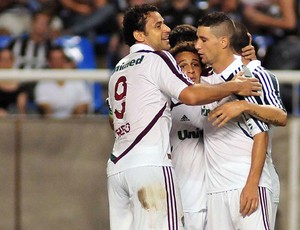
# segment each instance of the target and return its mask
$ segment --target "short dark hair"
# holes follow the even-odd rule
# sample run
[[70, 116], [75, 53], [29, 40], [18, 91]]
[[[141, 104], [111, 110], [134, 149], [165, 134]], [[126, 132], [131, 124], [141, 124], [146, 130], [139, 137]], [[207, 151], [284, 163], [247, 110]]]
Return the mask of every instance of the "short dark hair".
[[136, 41], [133, 35], [134, 30], [135, 31], [145, 31], [145, 28], [147, 20], [147, 15], [151, 12], [158, 12], [158, 8], [155, 6], [147, 4], [143, 4], [141, 5], [137, 5], [129, 8], [125, 13], [123, 21], [123, 35], [125, 43], [130, 46], [134, 44], [135, 44]]
[[191, 25], [187, 24], [180, 24], [182, 25], [178, 25], [172, 30], [171, 31], [169, 35], [169, 42], [171, 47], [175, 47], [178, 43], [186, 41], [196, 41], [197, 39], [197, 28]]
[[235, 25], [231, 18], [225, 13], [223, 12], [212, 12], [202, 17], [198, 22], [198, 26], [202, 26], [214, 28], [214, 27], [218, 27], [218, 29], [216, 30], [214, 30], [214, 34], [218, 37], [224, 36], [228, 36], [230, 41], [230, 44], [232, 44], [232, 40], [235, 33]]
[[250, 41], [250, 39], [248, 35], [248, 31], [246, 27], [243, 23], [239, 22], [234, 22], [235, 24], [235, 33], [232, 40], [232, 46], [235, 51], [239, 54], [243, 53], [242, 52], [242, 48], [243, 48], [248, 45], [249, 45]]

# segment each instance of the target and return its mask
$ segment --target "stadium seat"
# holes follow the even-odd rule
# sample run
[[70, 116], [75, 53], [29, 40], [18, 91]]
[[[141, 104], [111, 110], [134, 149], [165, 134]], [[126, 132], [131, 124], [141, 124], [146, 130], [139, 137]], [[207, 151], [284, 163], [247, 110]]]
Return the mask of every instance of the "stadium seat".
[[[67, 55], [75, 61], [77, 68], [82, 69], [94, 69], [97, 67], [96, 62], [96, 58], [93, 45], [88, 38], [83, 37], [79, 36], [62, 36], [57, 38], [54, 42], [54, 44], [61, 45], [64, 49]], [[102, 83], [96, 82], [91, 84], [91, 88], [93, 96], [93, 106], [92, 110], [96, 113], [107, 113], [106, 109], [105, 101], [103, 97]]]

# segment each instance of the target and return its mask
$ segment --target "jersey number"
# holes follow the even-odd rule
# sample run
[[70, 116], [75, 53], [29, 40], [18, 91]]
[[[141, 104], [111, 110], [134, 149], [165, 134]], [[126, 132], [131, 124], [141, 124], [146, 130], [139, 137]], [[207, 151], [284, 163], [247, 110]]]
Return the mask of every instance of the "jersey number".
[[115, 88], [115, 100], [118, 101], [122, 101], [121, 104], [121, 110], [117, 110], [116, 108], [114, 111], [114, 115], [115, 113], [116, 118], [121, 119], [124, 117], [125, 109], [125, 100], [127, 92], [127, 81], [125, 76], [121, 76], [116, 83]]

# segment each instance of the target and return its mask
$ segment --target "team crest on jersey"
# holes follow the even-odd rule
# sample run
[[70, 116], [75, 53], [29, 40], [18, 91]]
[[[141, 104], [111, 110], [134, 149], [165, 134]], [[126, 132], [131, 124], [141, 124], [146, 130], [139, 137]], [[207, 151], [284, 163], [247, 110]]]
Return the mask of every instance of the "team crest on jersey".
[[180, 120], [181, 121], [190, 121], [190, 119], [185, 115], [184, 114]]
[[202, 107], [201, 108], [201, 115], [204, 116], [208, 116], [208, 114], [209, 114], [211, 110], [207, 108], [204, 106]]

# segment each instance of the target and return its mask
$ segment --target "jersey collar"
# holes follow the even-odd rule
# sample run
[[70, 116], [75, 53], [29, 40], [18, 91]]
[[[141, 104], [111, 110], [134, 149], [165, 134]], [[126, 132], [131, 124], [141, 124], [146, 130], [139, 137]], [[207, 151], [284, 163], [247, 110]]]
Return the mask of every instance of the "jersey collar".
[[142, 44], [138, 43], [140, 44], [135, 44], [130, 47], [130, 53], [132, 53], [136, 52], [140, 50], [146, 50], [153, 51], [155, 50], [151, 47], [147, 45], [143, 44]]
[[222, 78], [226, 80], [230, 78], [231, 78], [232, 74], [232, 73], [236, 73], [237, 69], [243, 65], [243, 64], [240, 59], [236, 58], [226, 69], [219, 74], [216, 75], [218, 75], [222, 77]]

